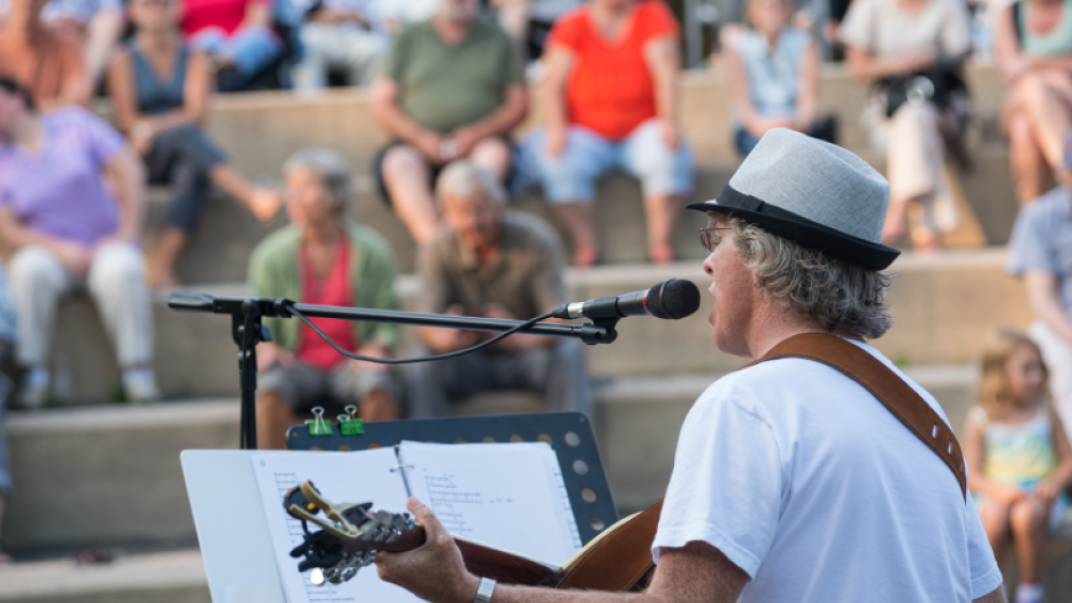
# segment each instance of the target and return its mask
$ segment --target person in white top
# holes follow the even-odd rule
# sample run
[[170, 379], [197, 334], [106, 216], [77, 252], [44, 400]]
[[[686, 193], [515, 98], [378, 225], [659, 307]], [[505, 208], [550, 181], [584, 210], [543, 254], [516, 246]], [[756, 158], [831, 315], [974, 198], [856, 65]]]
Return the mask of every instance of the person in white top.
[[[380, 576], [432, 602], [550, 603], [837, 602], [1003, 602], [1002, 579], [976, 511], [951, 467], [864, 387], [837, 370], [811, 360], [784, 358], [753, 365], [719, 380], [701, 396], [684, 422], [652, 552], [657, 566], [645, 593], [617, 594], [488, 584], [467, 572], [458, 549], [429, 508], [412, 498], [409, 506], [429, 534], [425, 545], [409, 553], [379, 554], [376, 560]], [[865, 162], [846, 150], [786, 129], [769, 130], [716, 199], [688, 207], [708, 212], [710, 225], [701, 230], [714, 305], [708, 317], [718, 349], [743, 357], [762, 358], [781, 341], [812, 332], [843, 337], [881, 362], [912, 387], [949, 426], [935, 399], [909, 380], [863, 339], [879, 338], [892, 324], [884, 296], [892, 277], [883, 273], [900, 253], [879, 243], [890, 193], [887, 181]]]

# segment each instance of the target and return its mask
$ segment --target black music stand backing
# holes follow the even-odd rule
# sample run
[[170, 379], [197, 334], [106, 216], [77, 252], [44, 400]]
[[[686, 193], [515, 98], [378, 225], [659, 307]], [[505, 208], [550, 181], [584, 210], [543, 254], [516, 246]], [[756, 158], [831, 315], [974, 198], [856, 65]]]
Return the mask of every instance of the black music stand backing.
[[556, 453], [582, 542], [586, 544], [604, 529], [617, 521], [618, 516], [591, 424], [583, 414], [578, 412], [546, 412], [430, 419], [415, 419], [365, 423], [363, 435], [342, 435], [338, 423], [332, 423], [332, 435], [310, 435], [309, 425], [297, 425], [288, 430], [287, 439], [289, 450], [356, 451], [400, 444], [403, 440], [446, 443], [513, 442], [545, 441]]

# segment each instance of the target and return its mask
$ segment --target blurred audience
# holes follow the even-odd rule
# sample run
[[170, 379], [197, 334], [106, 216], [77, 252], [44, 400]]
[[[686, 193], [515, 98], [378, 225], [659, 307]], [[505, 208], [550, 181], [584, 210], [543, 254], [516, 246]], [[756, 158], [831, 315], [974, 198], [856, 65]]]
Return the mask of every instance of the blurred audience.
[[92, 92], [92, 84], [84, 63], [81, 46], [70, 36], [65, 34], [59, 26], [41, 21], [41, 14], [48, 0], [10, 0], [9, 9], [0, 26], [0, 75], [9, 76], [30, 90], [37, 108], [43, 112], [71, 105], [87, 105]]
[[405, 26], [432, 18], [436, 12], [442, 0], [376, 0], [376, 6], [379, 16], [388, 32], [392, 35], [399, 33]]
[[[78, 41], [82, 47], [86, 69], [92, 83], [96, 85], [111, 55], [116, 48], [122, 35], [125, 22], [123, 4], [122, 0], [50, 0], [43, 10], [41, 16], [42, 20], [52, 24]], [[6, 13], [9, 0], [0, 0], [0, 18]]]
[[[564, 257], [552, 228], [533, 216], [505, 210], [506, 194], [495, 176], [475, 164], [464, 160], [447, 167], [436, 185], [445, 220], [432, 239], [419, 249], [417, 263], [423, 286], [417, 310], [421, 312], [526, 320], [547, 312], [566, 302], [563, 278]], [[509, 389], [530, 390], [544, 394], [546, 410], [591, 412], [591, 398], [584, 357], [578, 342], [528, 334], [514, 334], [489, 348], [446, 360], [405, 365], [410, 418], [449, 416], [452, 404], [480, 392]], [[447, 353], [470, 347], [489, 335], [473, 331], [419, 327], [417, 356]]]
[[1068, 172], [1061, 169], [1062, 147], [1065, 134], [1072, 128], [1072, 3], [1064, 0], [1018, 0], [1003, 10], [998, 19], [996, 44], [999, 66], [1007, 88], [1002, 120], [1010, 141], [1010, 158], [1017, 195], [1021, 205], [1029, 203], [1052, 187], [1055, 171], [1067, 178]]
[[[250, 259], [249, 280], [252, 296], [290, 299], [302, 303], [381, 309], [398, 309], [394, 288], [394, 260], [388, 244], [374, 231], [345, 219], [345, 210], [351, 196], [349, 174], [342, 159], [331, 150], [312, 148], [297, 152], [284, 164], [286, 207], [292, 224], [270, 235], [254, 251]], [[258, 443], [264, 449], [286, 449], [285, 431], [297, 422], [296, 415], [319, 405], [341, 410], [347, 405], [357, 405], [363, 420], [387, 420], [400, 418], [395, 383], [385, 365], [347, 359], [298, 319], [265, 318], [274, 340], [257, 345], [258, 370], [257, 415]], [[391, 324], [315, 318], [310, 320], [344, 349], [376, 358], [389, 358], [397, 342], [397, 327]]]
[[1049, 386], [1053, 404], [1067, 430], [1072, 424], [1072, 198], [1067, 187], [1059, 187], [1047, 193], [1022, 209], [1017, 217], [1010, 240], [1007, 268], [1011, 274], [1022, 277], [1030, 305], [1037, 317], [1028, 332], [1039, 345], [1046, 363], [1050, 367]]
[[364, 85], [370, 82], [377, 64], [388, 44], [388, 37], [375, 12], [375, 0], [306, 0], [300, 7], [305, 16], [299, 35], [302, 49], [300, 62], [294, 67], [293, 81], [297, 90], [307, 92], [323, 89], [327, 84], [329, 72], [339, 69], [346, 77], [346, 83], [351, 86]]
[[891, 242], [905, 235], [911, 217], [911, 240], [918, 251], [940, 248], [940, 234], [954, 230], [959, 220], [953, 190], [945, 164], [944, 139], [956, 139], [962, 127], [961, 119], [966, 112], [967, 96], [959, 72], [970, 47], [970, 26], [966, 6], [959, 0], [854, 0], [841, 27], [851, 74], [857, 80], [876, 82], [875, 91], [865, 116], [873, 144], [887, 153], [887, 175], [891, 188], [891, 198], [882, 240]]
[[97, 306], [101, 319], [115, 347], [127, 398], [135, 403], [159, 398], [153, 370], [153, 326], [151, 300], [145, 284], [144, 261], [139, 247], [144, 211], [143, 170], [136, 154], [110, 126], [78, 106], [39, 115], [28, 91], [9, 78], [0, 78], [0, 238], [14, 252], [9, 261], [11, 288], [18, 315], [15, 361], [26, 370], [18, 402], [23, 407], [40, 407], [47, 401], [50, 379], [48, 361], [60, 298], [85, 287]]
[[479, 18], [479, 0], [441, 0], [435, 16], [400, 31], [385, 59], [381, 76], [375, 80], [371, 94], [372, 109], [380, 124], [394, 139], [377, 157], [375, 171], [381, 183], [381, 190], [418, 244], [429, 242], [440, 221], [432, 190], [436, 176], [445, 165], [463, 157], [492, 172], [502, 182], [511, 168], [512, 149], [507, 135], [525, 118], [529, 98], [522, 67], [509, 36], [497, 26]]
[[729, 62], [731, 91], [736, 114], [735, 143], [740, 155], [747, 155], [769, 129], [778, 127], [792, 129], [833, 142], [832, 122], [828, 119], [820, 122], [818, 118], [818, 88], [819, 48], [808, 32], [790, 26], [788, 21], [792, 7], [790, 0], [749, 0], [747, 8], [748, 21], [751, 27], [738, 37]]
[[964, 429], [963, 448], [969, 475], [968, 484], [997, 560], [1003, 563], [1011, 541], [1015, 551], [1019, 577], [1015, 600], [1019, 603], [1040, 603], [1043, 599], [1042, 577], [1045, 560], [1044, 547], [1047, 534], [1060, 522], [1069, 505], [1066, 489], [1072, 484], [1072, 449], [1059, 417], [1045, 401], [1046, 369], [1037, 343], [1018, 331], [1001, 330], [991, 335], [984, 351], [979, 401], [969, 412]]
[[547, 130], [538, 135], [539, 165], [544, 192], [573, 239], [574, 265], [589, 266], [598, 260], [593, 204], [598, 179], [617, 168], [641, 179], [648, 227], [648, 255], [653, 262], [664, 263], [674, 260], [670, 237], [686, 196], [692, 191], [692, 156], [677, 119], [677, 81], [679, 65], [679, 28], [672, 14], [662, 0], [595, 0], [563, 16], [552, 29], [545, 58], [547, 68], [543, 85], [543, 106]]
[[[8, 400], [14, 386], [8, 376], [0, 374], [0, 528], [2, 528], [6, 498], [11, 496], [14, 484], [12, 475], [10, 451], [7, 443], [4, 422]], [[6, 273], [0, 266], [0, 361], [7, 357], [16, 335], [16, 318]], [[12, 556], [4, 552], [2, 545], [3, 540], [0, 532], [0, 566], [13, 562]]]
[[182, 27], [187, 44], [192, 50], [207, 52], [212, 61], [213, 70], [216, 74], [220, 91], [241, 91], [278, 60], [285, 52], [284, 43], [273, 29], [271, 0], [181, 0]]
[[535, 60], [542, 57], [548, 36], [556, 20], [567, 12], [581, 5], [584, 0], [491, 0], [491, 5], [496, 12], [500, 26], [514, 38], [522, 57], [528, 60]]
[[137, 30], [133, 40], [117, 54], [109, 68], [108, 82], [117, 124], [146, 162], [150, 183], [171, 185], [172, 202], [151, 273], [151, 285], [173, 289], [178, 283], [174, 271], [178, 256], [195, 227], [212, 184], [217, 186], [248, 207], [261, 220], [273, 217], [282, 203], [278, 193], [256, 187], [241, 175], [203, 129], [212, 89], [212, 71], [208, 57], [203, 53], [188, 50], [183, 43], [178, 26], [178, 8], [174, 0], [130, 0], [130, 16]]

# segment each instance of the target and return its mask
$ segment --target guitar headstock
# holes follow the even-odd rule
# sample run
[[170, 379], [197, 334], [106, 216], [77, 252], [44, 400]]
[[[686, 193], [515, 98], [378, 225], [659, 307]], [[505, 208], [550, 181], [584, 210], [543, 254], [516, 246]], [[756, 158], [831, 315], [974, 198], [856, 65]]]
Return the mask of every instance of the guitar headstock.
[[[305, 541], [290, 552], [292, 557], [303, 558], [298, 567], [299, 571], [314, 570], [310, 580], [318, 586], [328, 582], [336, 584], [352, 579], [361, 568], [371, 564], [377, 551], [409, 550], [423, 543], [423, 532], [407, 512], [395, 513], [381, 510], [371, 511], [372, 502], [334, 504], [324, 498], [311, 481], [305, 481], [302, 485], [291, 489], [284, 498], [284, 507], [289, 515], [302, 521]], [[309, 523], [319, 526], [322, 530], [310, 531]]]

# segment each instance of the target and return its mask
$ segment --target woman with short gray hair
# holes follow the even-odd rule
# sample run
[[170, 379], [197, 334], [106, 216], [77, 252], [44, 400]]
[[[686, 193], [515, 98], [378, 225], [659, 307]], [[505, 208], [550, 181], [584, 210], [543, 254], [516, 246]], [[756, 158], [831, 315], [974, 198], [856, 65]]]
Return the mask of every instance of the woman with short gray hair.
[[[398, 303], [394, 293], [394, 260], [389, 245], [373, 230], [352, 222], [343, 216], [350, 196], [350, 176], [344, 160], [335, 152], [317, 147], [297, 152], [285, 162], [283, 170], [286, 182], [285, 201], [291, 224], [272, 234], [255, 249], [251, 258], [249, 280], [253, 295], [260, 297], [281, 297], [305, 303], [397, 310]], [[285, 434], [300, 412], [308, 412], [313, 405], [334, 406], [341, 412], [347, 405], [356, 405], [363, 420], [397, 419], [400, 415], [394, 382], [385, 366], [348, 360], [308, 327], [297, 321], [265, 318], [274, 340], [258, 345], [257, 429], [260, 446], [270, 449], [286, 448]], [[312, 318], [320, 329], [346, 350], [373, 357], [390, 357], [397, 341], [397, 327], [387, 324]]]

